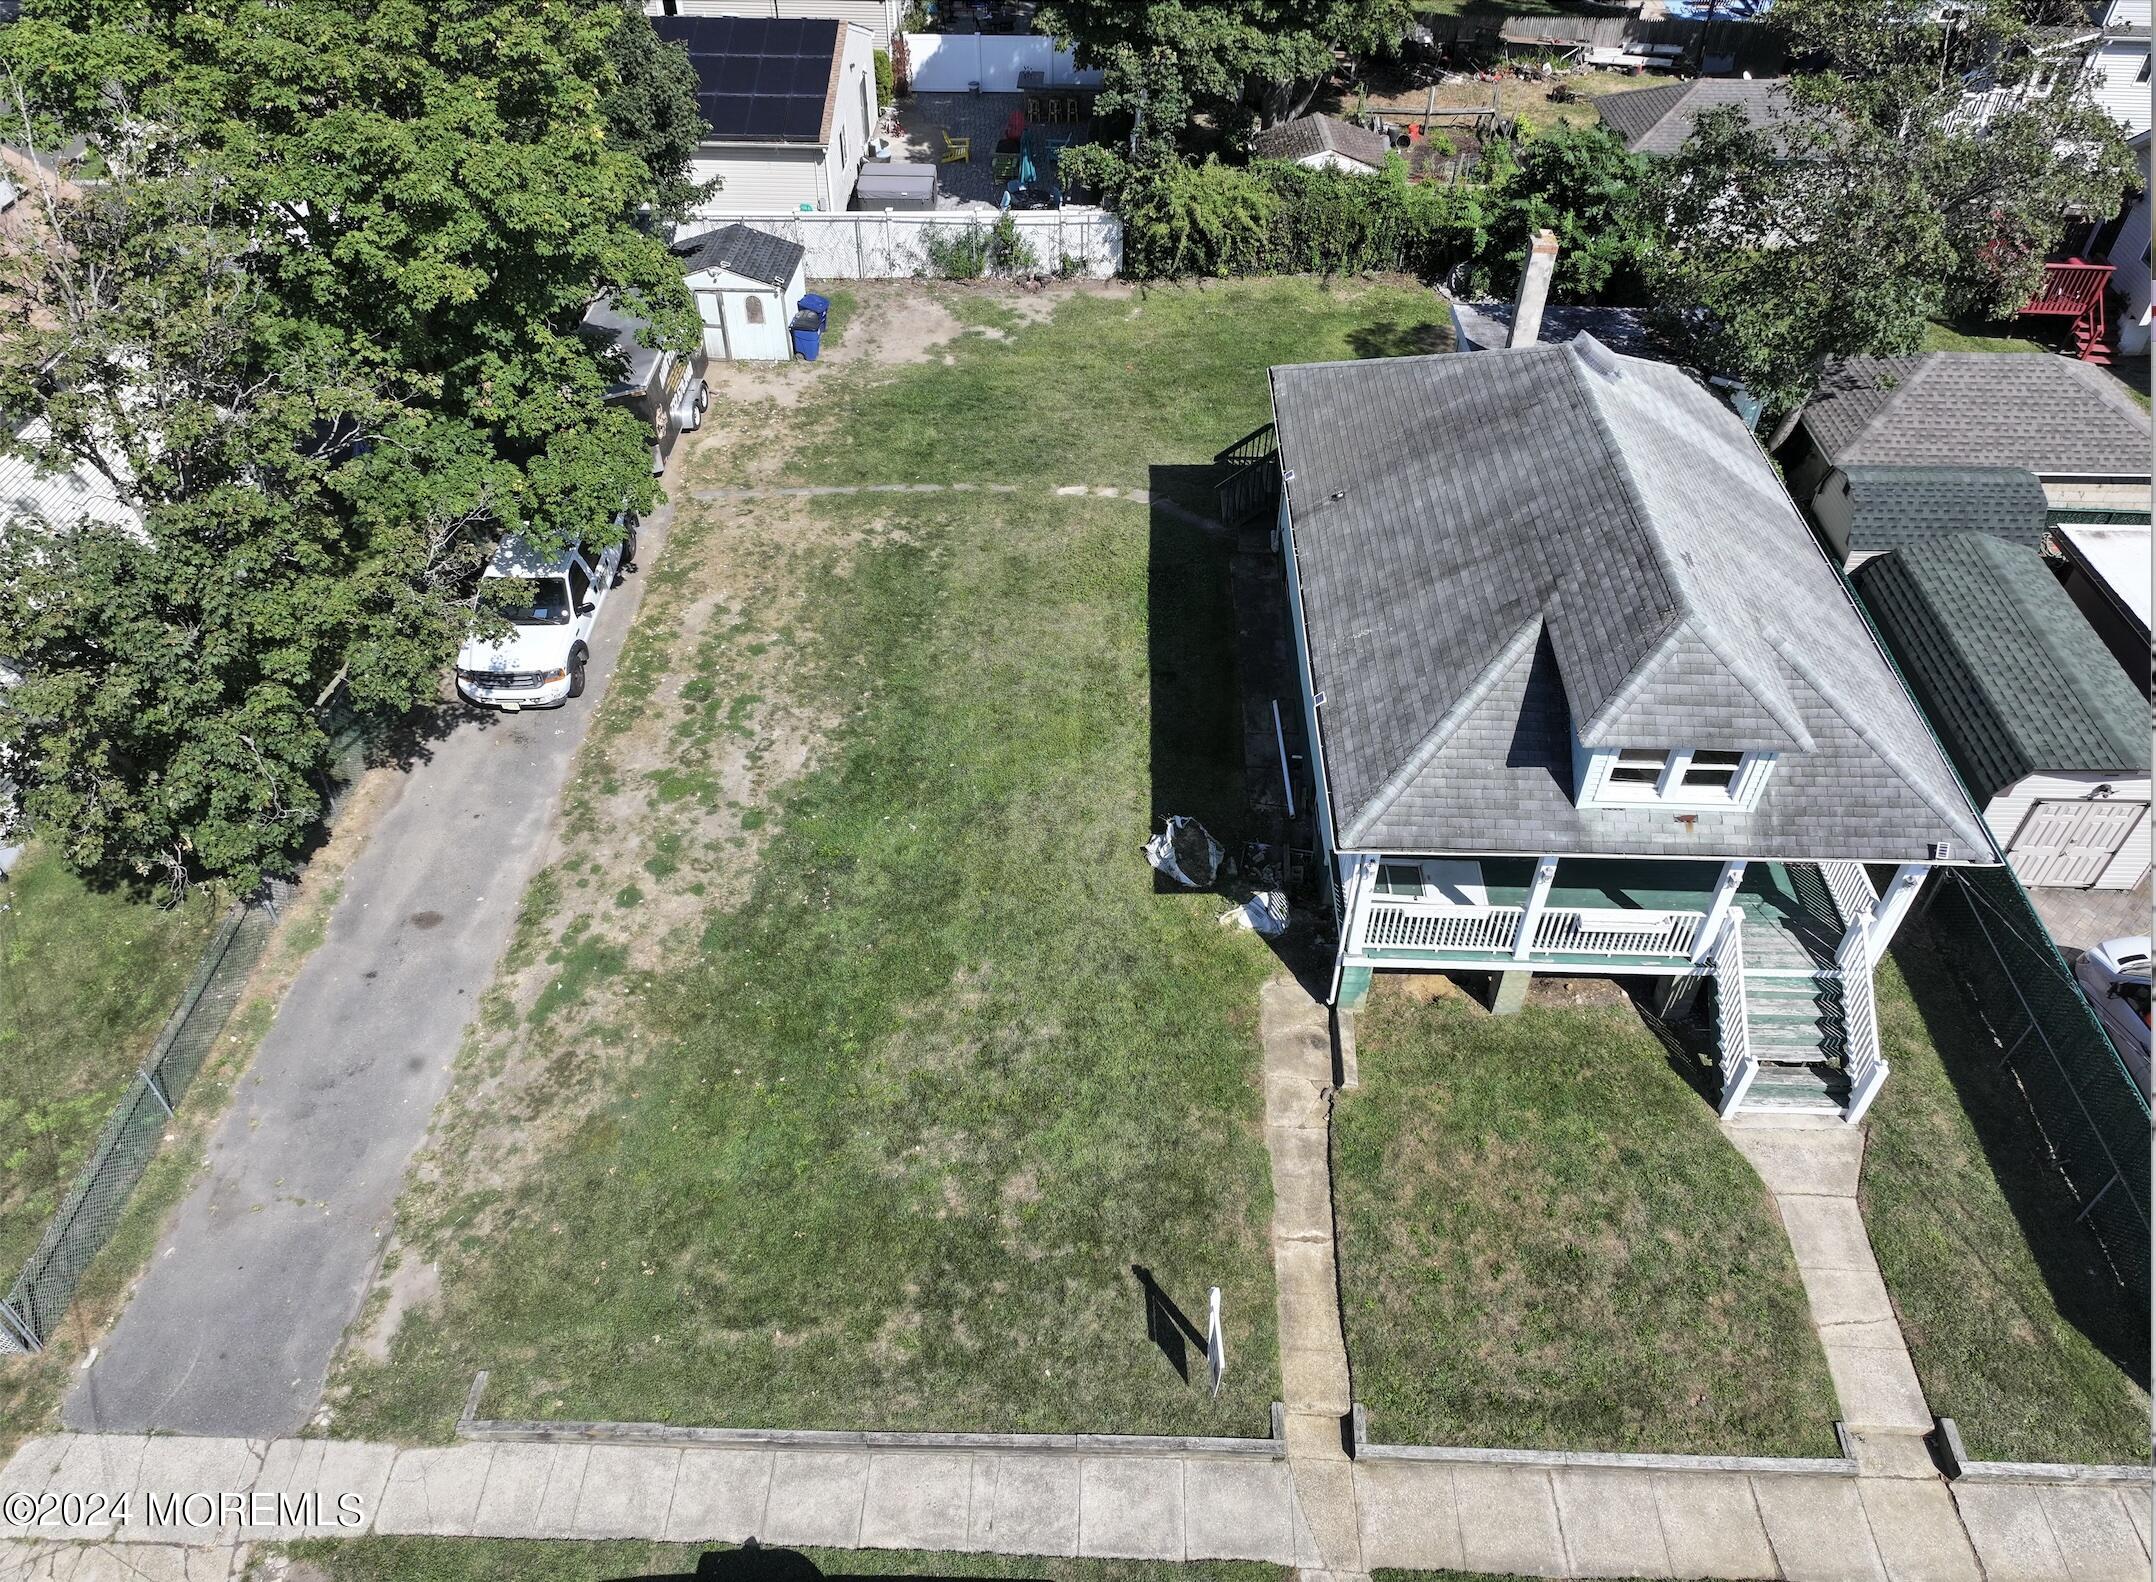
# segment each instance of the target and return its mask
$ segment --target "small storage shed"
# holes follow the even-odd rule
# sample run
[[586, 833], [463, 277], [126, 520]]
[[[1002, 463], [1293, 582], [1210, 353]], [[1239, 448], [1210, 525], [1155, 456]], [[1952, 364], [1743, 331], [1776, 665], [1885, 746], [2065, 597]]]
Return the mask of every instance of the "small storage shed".
[[733, 360], [786, 360], [792, 355], [788, 328], [805, 288], [804, 246], [737, 222], [677, 243], [688, 286], [694, 296], [704, 328], [704, 347], [708, 357]]
[[1983, 535], [1958, 533], [1872, 558], [1856, 573], [1855, 582], [1890, 650], [2007, 856], [2025, 885], [2078, 889], [2130, 889], [2150, 870], [2150, 723], [2147, 704], [2035, 551]]
[[1814, 495], [1810, 508], [1833, 554], [1853, 569], [1872, 556], [1958, 532], [1978, 532], [2035, 551], [2043, 547], [2048, 501], [2042, 482], [2030, 471], [2004, 467], [1851, 465], [1838, 470]]

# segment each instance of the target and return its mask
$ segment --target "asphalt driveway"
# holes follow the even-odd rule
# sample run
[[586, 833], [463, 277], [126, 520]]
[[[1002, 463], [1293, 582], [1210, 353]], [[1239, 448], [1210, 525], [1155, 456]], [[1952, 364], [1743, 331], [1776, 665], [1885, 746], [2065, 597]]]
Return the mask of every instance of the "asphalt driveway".
[[[594, 635], [587, 694], [561, 710], [507, 715], [473, 713], [411, 771], [400, 795], [351, 867], [323, 943], [302, 967], [211, 1142], [206, 1171], [167, 1227], [127, 1308], [62, 1409], [67, 1427], [267, 1438], [296, 1432], [315, 1409], [338, 1341], [359, 1310], [391, 1228], [395, 1197], [449, 1079], [466, 1028], [508, 942], [524, 886], [546, 857], [554, 807], [593, 711], [603, 696], [646, 578], [639, 574], [613, 593]], [[661, 507], [641, 527], [640, 559], [647, 575], [663, 546], [672, 511]]]

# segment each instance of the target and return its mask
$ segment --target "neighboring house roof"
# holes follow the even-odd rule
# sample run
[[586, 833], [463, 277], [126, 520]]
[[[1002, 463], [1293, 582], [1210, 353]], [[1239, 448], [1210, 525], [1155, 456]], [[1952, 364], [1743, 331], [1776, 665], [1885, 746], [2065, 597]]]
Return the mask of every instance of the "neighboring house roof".
[[2033, 550], [2041, 548], [2046, 526], [2047, 499], [2042, 483], [2027, 470], [2001, 467], [1884, 467], [1858, 464], [1843, 469], [1843, 485], [1849, 498], [1849, 550], [1853, 553], [1879, 553], [1961, 532], [1977, 532]]
[[2032, 773], [2145, 773], [2151, 764], [2148, 704], [2035, 551], [1976, 534], [1957, 534], [1869, 560], [1856, 574], [1857, 585], [1891, 651], [1975, 797], [1985, 802]]
[[2151, 627], [2152, 577], [2156, 577], [2156, 557], [2152, 557], [2151, 527], [2145, 521], [2138, 523], [2057, 523], [2053, 528], [2069, 560], [2079, 564], [2123, 613], [2129, 615], [2146, 636]]
[[[1658, 328], [1649, 310], [1617, 306], [1554, 305], [1545, 306], [1537, 338], [1541, 343], [1558, 344], [1588, 333], [1608, 348], [1621, 354], [1669, 360], [1675, 349]], [[1458, 350], [1486, 350], [1507, 346], [1514, 313], [1513, 304], [1502, 302], [1455, 303], [1454, 319], [1465, 340]]]
[[1699, 78], [1603, 96], [1593, 101], [1602, 121], [1632, 152], [1647, 155], [1675, 155], [1689, 137], [1700, 114], [1713, 109], [1736, 105], [1754, 125], [1769, 125], [1788, 107], [1788, 91], [1783, 79]]
[[[1342, 850], [1924, 860], [1943, 842], [1957, 859], [1989, 856], [1981, 824], [1849, 596], [1741, 420], [1674, 366], [1614, 355], [1586, 336], [1561, 346], [1273, 368], [1271, 378], [1327, 785]], [[1573, 803], [1574, 739], [1587, 746], [1767, 748], [1782, 753], [1756, 808], [1702, 813], [1689, 823], [1650, 809], [1581, 809]]]
[[1385, 135], [1326, 116], [1308, 115], [1262, 130], [1253, 138], [1253, 151], [1263, 158], [1296, 161], [1331, 152], [1375, 169], [1382, 167], [1390, 145]]
[[[41, 470], [37, 462], [27, 455], [0, 454], [0, 536], [13, 521], [29, 518], [65, 532], [90, 521], [140, 533], [141, 513], [121, 498], [112, 481], [90, 464], [71, 460], [51, 470]], [[46, 455], [52, 431], [41, 417], [15, 428], [16, 439], [36, 455]]]
[[676, 243], [675, 251], [682, 260], [685, 275], [722, 268], [740, 276], [782, 288], [788, 284], [805, 256], [804, 245], [736, 222]]
[[830, 141], [837, 90], [843, 73], [846, 25], [837, 20], [758, 17], [661, 16], [650, 19], [660, 38], [685, 46], [698, 77], [697, 105], [709, 128], [705, 142], [791, 143], [822, 144]]
[[2151, 420], [2112, 374], [2075, 358], [2023, 353], [1928, 352], [1904, 357], [1850, 359], [1830, 369], [1803, 412], [1802, 424], [1829, 465], [1946, 466], [2006, 466], [2022, 468], [2043, 477], [2110, 477], [2148, 479], [2151, 475]]

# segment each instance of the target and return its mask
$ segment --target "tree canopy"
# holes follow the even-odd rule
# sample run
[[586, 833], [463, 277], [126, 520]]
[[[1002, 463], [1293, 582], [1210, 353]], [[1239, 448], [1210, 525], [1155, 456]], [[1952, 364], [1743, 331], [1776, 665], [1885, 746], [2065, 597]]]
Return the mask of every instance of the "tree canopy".
[[1131, 116], [1141, 147], [1163, 148], [1185, 141], [1196, 115], [1265, 127], [1301, 114], [1337, 65], [1337, 55], [1387, 52], [1396, 47], [1413, 22], [1408, 0], [1119, 0], [1056, 0], [1040, 9], [1038, 25], [1075, 50], [1081, 63], [1106, 73], [1095, 111], [1103, 117]]
[[42, 464], [99, 473], [140, 518], [139, 529], [14, 518], [0, 541], [0, 617], [22, 681], [0, 693], [0, 739], [19, 789], [13, 816], [87, 873], [177, 886], [208, 876], [245, 886], [288, 865], [319, 816], [324, 702], [341, 689], [361, 712], [393, 713], [436, 695], [448, 657], [471, 623], [470, 580], [499, 536], [603, 542], [616, 511], [653, 503], [648, 429], [602, 400], [608, 372], [576, 327], [587, 306], [611, 293], [681, 349], [696, 331], [678, 268], [643, 213], [686, 185], [671, 154], [695, 116], [684, 76], [632, 34], [650, 27], [629, 5], [503, 0], [32, 0], [0, 46], [21, 135], [54, 149], [77, 137], [95, 186], [44, 183], [34, 195], [48, 243], [1, 289], [9, 341], [0, 392]]

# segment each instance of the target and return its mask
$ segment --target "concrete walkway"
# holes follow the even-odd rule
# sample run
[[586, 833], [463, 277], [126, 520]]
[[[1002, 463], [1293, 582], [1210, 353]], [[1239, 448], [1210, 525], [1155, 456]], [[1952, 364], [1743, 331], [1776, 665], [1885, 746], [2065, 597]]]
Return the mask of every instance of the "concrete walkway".
[[[125, 1311], [63, 1406], [69, 1428], [267, 1436], [297, 1431], [316, 1407], [335, 1348], [360, 1306], [379, 1259], [407, 1165], [447, 1084], [465, 1029], [509, 939], [521, 893], [545, 854], [555, 801], [609, 676], [646, 578], [634, 575], [608, 599], [592, 644], [589, 691], [565, 709], [513, 715], [466, 713], [444, 739], [430, 745], [352, 866], [321, 945], [301, 969], [210, 1142], [206, 1169], [171, 1221]], [[659, 552], [670, 513], [662, 509], [643, 523], [640, 553], [647, 572]]]
[[[1323, 1508], [1302, 1475], [1323, 1460], [1009, 1451], [731, 1449], [487, 1442], [427, 1449], [319, 1440], [253, 1441], [103, 1434], [32, 1440], [0, 1472], [0, 1494], [134, 1492], [134, 1519], [122, 1526], [0, 1526], [0, 1582], [102, 1582], [109, 1575], [207, 1582], [231, 1572], [233, 1545], [310, 1536], [389, 1534], [732, 1542], [1166, 1560], [1251, 1559], [1313, 1571], [1341, 1569], [1297, 1512]], [[1354, 1553], [1364, 1566], [1467, 1569], [1542, 1576], [1789, 1578], [1789, 1582], [1920, 1582], [1979, 1574], [1951, 1558], [1962, 1526], [1990, 1582], [2144, 1582], [2149, 1574], [2148, 1491], [2064, 1485], [1969, 1485], [1951, 1493], [1937, 1481], [1480, 1463], [1337, 1462], [1358, 1518]], [[231, 1505], [197, 1500], [150, 1521], [144, 1496], [225, 1492]]]
[[1271, 1234], [1288, 1453], [1299, 1535], [1306, 1537], [1317, 1562], [1304, 1567], [1312, 1574], [1349, 1578], [1365, 1574], [1357, 1481], [1346, 1451], [1344, 1425], [1351, 1407], [1349, 1372], [1339, 1310], [1329, 1163], [1333, 1060], [1328, 1012], [1291, 977], [1282, 974], [1263, 985], [1260, 1002], [1266, 1125], [1274, 1198]]

